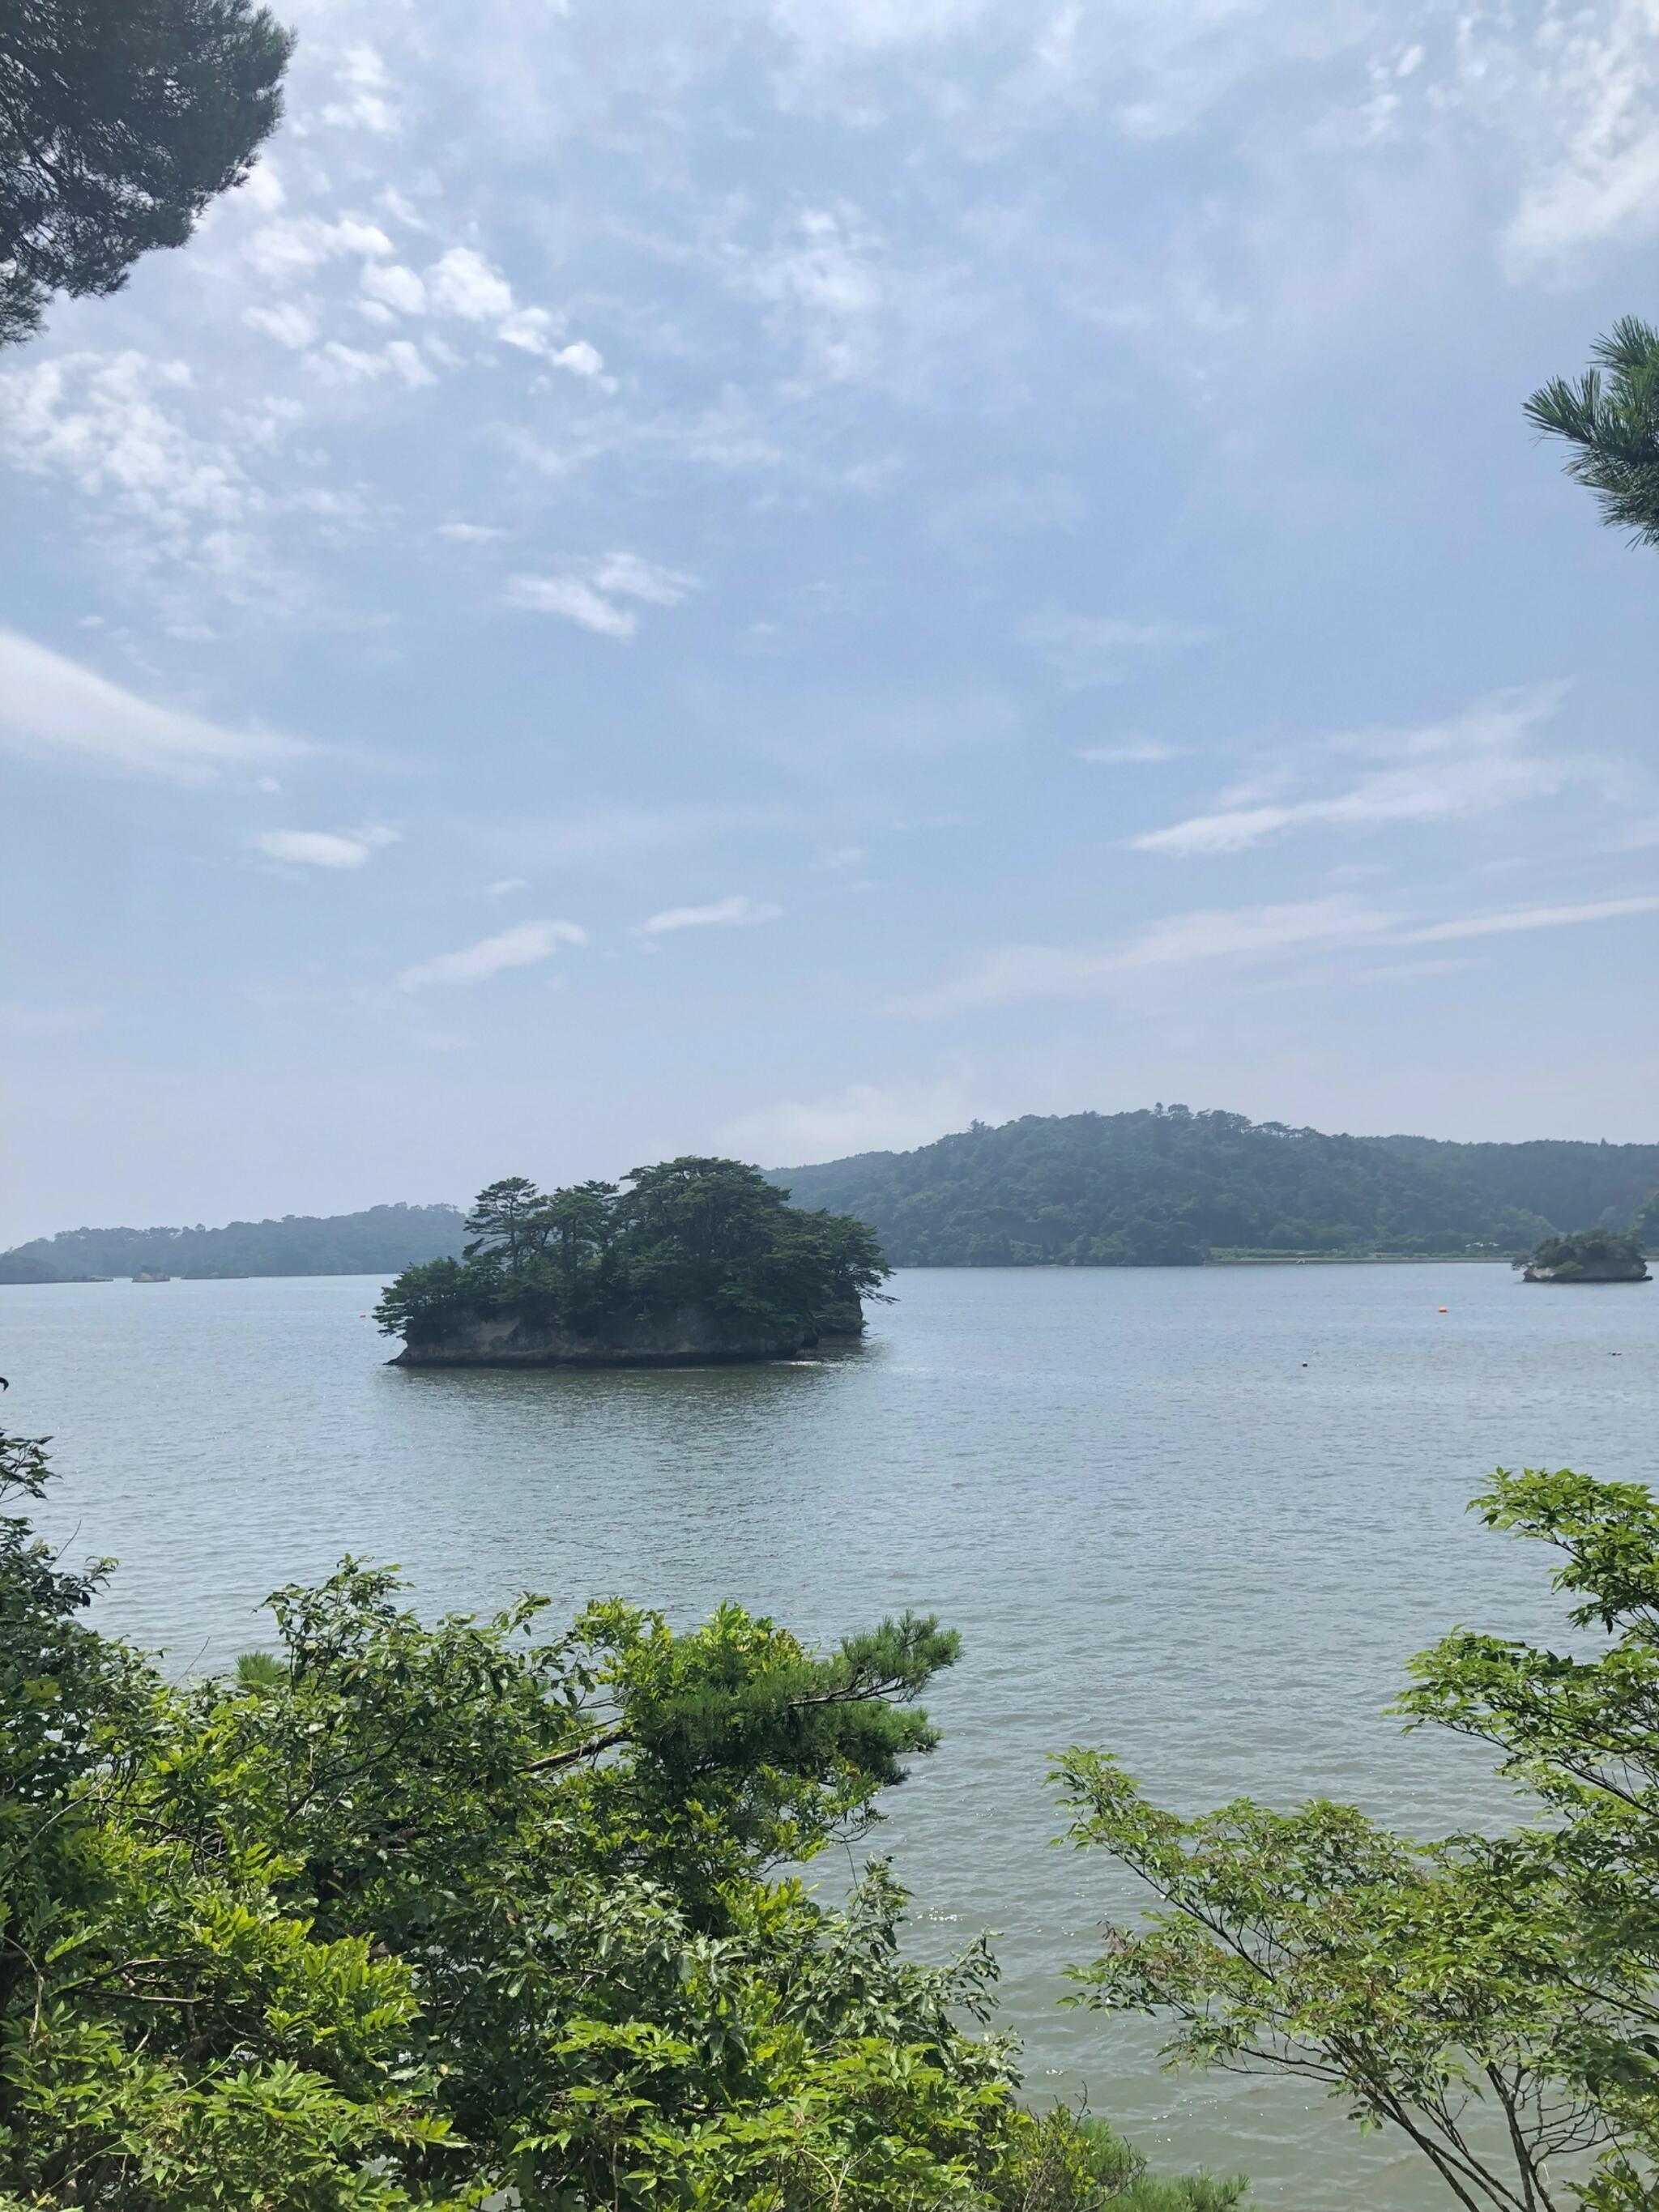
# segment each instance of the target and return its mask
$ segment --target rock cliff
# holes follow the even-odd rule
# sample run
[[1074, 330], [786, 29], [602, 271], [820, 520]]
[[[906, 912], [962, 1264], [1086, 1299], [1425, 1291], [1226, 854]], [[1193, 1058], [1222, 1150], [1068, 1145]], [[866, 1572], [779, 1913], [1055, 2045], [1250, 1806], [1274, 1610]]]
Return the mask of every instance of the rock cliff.
[[811, 1326], [765, 1329], [739, 1317], [721, 1316], [694, 1305], [616, 1324], [590, 1334], [499, 1314], [465, 1316], [439, 1337], [410, 1342], [390, 1364], [412, 1367], [465, 1366], [620, 1366], [752, 1361], [788, 1357], [816, 1344], [820, 1334], [842, 1337], [860, 1334], [864, 1324], [859, 1302], [854, 1299]]

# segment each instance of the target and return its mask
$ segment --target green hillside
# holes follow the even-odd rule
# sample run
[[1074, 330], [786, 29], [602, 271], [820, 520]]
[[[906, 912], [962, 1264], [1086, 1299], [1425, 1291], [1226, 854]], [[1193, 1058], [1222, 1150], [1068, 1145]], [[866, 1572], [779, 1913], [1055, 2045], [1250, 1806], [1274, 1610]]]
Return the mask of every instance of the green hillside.
[[1592, 1225], [1624, 1229], [1659, 1191], [1659, 1144], [1612, 1144], [1540, 1139], [1513, 1143], [1459, 1143], [1409, 1136], [1392, 1136], [1382, 1140], [1401, 1158], [1449, 1170], [1493, 1203], [1535, 1212], [1561, 1232]]
[[[870, 1224], [893, 1265], [1189, 1264], [1226, 1253], [1340, 1255], [1507, 1254], [1527, 1248], [1564, 1223], [1529, 1202], [1524, 1176], [1511, 1194], [1492, 1192], [1461, 1166], [1462, 1151], [1600, 1152], [1600, 1146], [1469, 1147], [1336, 1135], [1176, 1106], [1108, 1115], [1028, 1116], [994, 1128], [981, 1123], [908, 1153], [877, 1153], [775, 1172], [799, 1205], [849, 1212]], [[1659, 1184], [1659, 1147], [1653, 1147], [1654, 1179]], [[1580, 1210], [1565, 1225], [1583, 1225]]]
[[257, 1222], [237, 1221], [219, 1228], [80, 1229], [33, 1241], [0, 1255], [0, 1282], [60, 1280], [76, 1276], [130, 1276], [143, 1269], [187, 1278], [395, 1273], [411, 1263], [459, 1255], [464, 1240], [461, 1212], [451, 1205], [380, 1205], [355, 1213], [327, 1218], [291, 1216]]

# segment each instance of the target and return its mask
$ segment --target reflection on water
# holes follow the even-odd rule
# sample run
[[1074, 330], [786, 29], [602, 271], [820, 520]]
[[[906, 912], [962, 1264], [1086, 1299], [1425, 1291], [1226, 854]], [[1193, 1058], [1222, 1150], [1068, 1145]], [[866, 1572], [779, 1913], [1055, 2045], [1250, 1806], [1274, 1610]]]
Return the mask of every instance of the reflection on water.
[[1054, 2009], [1063, 1963], [1086, 1955], [1100, 1917], [1132, 1902], [1100, 1863], [1048, 1846], [1057, 1820], [1042, 1781], [1048, 1756], [1074, 1740], [1113, 1746], [1153, 1789], [1189, 1810], [1243, 1791], [1285, 1802], [1316, 1792], [1352, 1797], [1399, 1825], [1435, 1831], [1509, 1808], [1473, 1747], [1401, 1736], [1382, 1714], [1409, 1655], [1459, 1618], [1523, 1635], [1557, 1626], [1542, 1557], [1472, 1525], [1463, 1504], [1494, 1464], [1577, 1464], [1607, 1476], [1642, 1476], [1658, 1370], [1659, 1292], [1524, 1290], [1504, 1267], [1419, 1266], [1184, 1271], [937, 1271], [902, 1274], [868, 1342], [780, 1365], [550, 1373], [392, 1370], [368, 1316], [376, 1286], [359, 1279], [0, 1288], [0, 1359], [11, 1427], [54, 1433], [65, 1483], [52, 1525], [123, 1559], [108, 1619], [184, 1664], [220, 1664], [260, 1637], [258, 1601], [278, 1583], [323, 1574], [344, 1551], [404, 1565], [425, 1608], [492, 1609], [530, 1587], [566, 1608], [614, 1593], [689, 1620], [729, 1595], [825, 1639], [907, 1607], [937, 1612], [964, 1632], [964, 1660], [930, 1701], [946, 1741], [898, 1794], [881, 1838], [918, 1898], [917, 1942], [942, 1950], [986, 1926], [1000, 1930], [1006, 2018], [1024, 2038], [1033, 2088], [1086, 2092], [1163, 2157], [1251, 2170], [1261, 2203], [1310, 2212], [1425, 2212], [1444, 2199], [1390, 2146], [1361, 2143], [1334, 2111], [1291, 2086], [1160, 2075], [1150, 2029]]

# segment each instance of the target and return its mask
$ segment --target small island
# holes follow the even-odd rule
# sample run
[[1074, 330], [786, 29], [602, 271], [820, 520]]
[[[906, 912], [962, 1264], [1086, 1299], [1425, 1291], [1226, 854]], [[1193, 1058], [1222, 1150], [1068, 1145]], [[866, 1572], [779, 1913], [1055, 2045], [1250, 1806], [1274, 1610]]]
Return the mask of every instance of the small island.
[[1511, 1264], [1524, 1270], [1522, 1279], [1528, 1283], [1568, 1284], [1640, 1283], [1650, 1280], [1641, 1240], [1637, 1233], [1595, 1229], [1547, 1238], [1528, 1255]]
[[392, 1364], [411, 1367], [671, 1364], [787, 1358], [829, 1337], [855, 1337], [864, 1331], [863, 1300], [877, 1297], [890, 1271], [871, 1231], [852, 1218], [798, 1209], [755, 1168], [720, 1158], [686, 1157], [632, 1171], [619, 1186], [595, 1181], [544, 1194], [526, 1177], [504, 1178], [481, 1191], [467, 1219], [465, 1255], [406, 1267], [386, 1289], [375, 1311], [381, 1330], [404, 1340]]

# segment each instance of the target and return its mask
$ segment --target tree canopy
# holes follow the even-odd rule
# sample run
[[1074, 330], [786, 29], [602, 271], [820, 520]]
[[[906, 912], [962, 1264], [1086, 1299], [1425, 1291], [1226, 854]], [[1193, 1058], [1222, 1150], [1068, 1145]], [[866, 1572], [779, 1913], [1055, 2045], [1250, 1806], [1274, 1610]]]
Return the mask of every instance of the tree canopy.
[[1635, 543], [1659, 546], [1659, 330], [1634, 316], [1623, 317], [1593, 348], [1594, 364], [1577, 380], [1557, 376], [1530, 396], [1524, 412], [1541, 434], [1565, 441], [1572, 450], [1565, 465], [1566, 475], [1594, 492], [1603, 522], [1628, 531]]
[[[1223, 2212], [1237, 2191], [1206, 2183], [1156, 2185], [1109, 2129], [1022, 2110], [1010, 2045], [981, 2032], [995, 1970], [982, 1942], [942, 1970], [906, 1960], [896, 1942], [904, 1893], [878, 1860], [837, 1912], [784, 1871], [877, 1820], [877, 1801], [937, 1739], [915, 1699], [957, 1650], [935, 1620], [905, 1615], [820, 1651], [733, 1605], [678, 1634], [654, 1613], [608, 1601], [556, 1629], [529, 1597], [493, 1620], [417, 1618], [392, 1573], [349, 1560], [323, 1585], [276, 1593], [273, 1642], [227, 1680], [181, 1684], [83, 1620], [108, 1564], [70, 1572], [10, 1510], [0, 1516], [0, 2202], [42, 2212], [455, 2212], [510, 2200], [530, 2212]], [[0, 1437], [0, 1500], [38, 1498], [51, 1473], [39, 1441]]]
[[[1565, 1470], [1498, 1474], [1475, 1505], [1486, 1524], [1553, 1545], [1582, 1656], [1462, 1628], [1417, 1659], [1400, 1709], [1411, 1726], [1438, 1725], [1489, 1746], [1531, 1799], [1535, 1821], [1496, 1838], [1467, 1832], [1425, 1844], [1394, 1834], [1352, 1808], [1322, 1801], [1282, 1814], [1245, 1799], [1193, 1819], [1152, 1806], [1109, 1753], [1077, 1748], [1058, 1767], [1076, 1844], [1105, 1850], [1148, 1882], [1160, 1903], [1142, 1927], [1114, 1929], [1103, 1955], [1078, 1972], [1085, 2004], [1153, 2012], [1172, 2023], [1169, 2055], [1186, 2063], [1285, 2072], [1323, 2086], [1364, 2124], [1395, 2125], [1425, 2154], [1468, 2212], [1547, 2212], [1578, 2200], [1601, 2212], [1652, 2212], [1659, 2138], [1659, 1510], [1644, 1486], [1597, 1482]], [[1577, 2157], [1580, 2179], [1563, 2178], [1560, 2162]]]
[[57, 291], [76, 297], [114, 292], [144, 252], [183, 244], [211, 199], [243, 179], [281, 114], [281, 82], [294, 41], [267, 9], [247, 0], [23, 0], [0, 11], [0, 345], [27, 338], [40, 325], [46, 300]]
[[890, 1271], [872, 1236], [859, 1221], [790, 1207], [786, 1193], [750, 1166], [722, 1158], [689, 1156], [631, 1171], [620, 1186], [594, 1182], [544, 1194], [523, 1176], [501, 1179], [480, 1192], [465, 1224], [471, 1235], [462, 1258], [405, 1268], [385, 1292], [377, 1311], [382, 1328], [415, 1345], [435, 1340], [468, 1318], [503, 1315], [585, 1333], [629, 1320], [692, 1307], [726, 1319], [805, 1327], [842, 1315], [855, 1327], [858, 1300], [875, 1294]]

